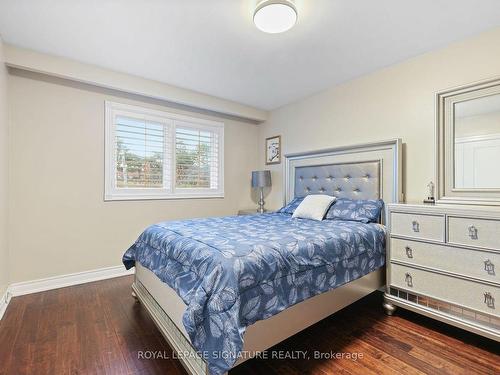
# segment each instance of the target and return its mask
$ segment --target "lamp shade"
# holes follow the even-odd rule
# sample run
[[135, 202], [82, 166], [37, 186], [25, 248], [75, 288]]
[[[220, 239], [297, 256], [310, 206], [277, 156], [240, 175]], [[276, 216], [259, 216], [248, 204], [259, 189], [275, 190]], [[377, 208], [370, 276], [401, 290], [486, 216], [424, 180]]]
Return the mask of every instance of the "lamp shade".
[[271, 174], [270, 170], [264, 170], [262, 171], [253, 171], [252, 174], [252, 187], [255, 188], [266, 187], [271, 186]]

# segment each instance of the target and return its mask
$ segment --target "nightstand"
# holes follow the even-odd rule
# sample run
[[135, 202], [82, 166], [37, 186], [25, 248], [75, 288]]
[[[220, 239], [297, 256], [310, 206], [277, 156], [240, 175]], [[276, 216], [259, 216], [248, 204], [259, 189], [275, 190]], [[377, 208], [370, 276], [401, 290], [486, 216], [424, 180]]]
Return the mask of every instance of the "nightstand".
[[[239, 216], [250, 215], [260, 214], [261, 213], [257, 212], [257, 208], [253, 209], [247, 209], [239, 210], [238, 213]], [[263, 213], [268, 213], [271, 211], [266, 211]]]

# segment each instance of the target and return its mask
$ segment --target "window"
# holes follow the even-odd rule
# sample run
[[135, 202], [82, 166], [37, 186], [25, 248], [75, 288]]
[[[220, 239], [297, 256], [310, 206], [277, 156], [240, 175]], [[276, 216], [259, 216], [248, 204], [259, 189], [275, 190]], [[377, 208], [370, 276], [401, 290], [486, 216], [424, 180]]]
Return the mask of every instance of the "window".
[[188, 117], [149, 109], [110, 102], [106, 102], [106, 125], [105, 200], [151, 199], [223, 197], [223, 123]]

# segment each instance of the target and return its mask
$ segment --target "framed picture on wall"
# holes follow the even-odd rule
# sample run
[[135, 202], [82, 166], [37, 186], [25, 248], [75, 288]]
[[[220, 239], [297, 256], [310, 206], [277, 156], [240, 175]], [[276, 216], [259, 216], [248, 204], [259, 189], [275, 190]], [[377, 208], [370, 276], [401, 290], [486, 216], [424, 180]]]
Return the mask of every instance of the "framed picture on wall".
[[275, 136], [267, 138], [266, 139], [265, 143], [266, 151], [266, 164], [279, 164], [281, 161], [281, 136]]

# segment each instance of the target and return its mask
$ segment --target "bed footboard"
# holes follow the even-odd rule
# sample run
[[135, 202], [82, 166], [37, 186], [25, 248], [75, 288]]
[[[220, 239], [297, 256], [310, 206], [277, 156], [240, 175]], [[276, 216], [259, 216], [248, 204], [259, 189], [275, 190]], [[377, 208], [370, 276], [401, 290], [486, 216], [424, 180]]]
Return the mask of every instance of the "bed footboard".
[[141, 302], [168, 343], [174, 353], [177, 353], [178, 358], [190, 375], [209, 375], [206, 362], [199, 356], [196, 353], [190, 342], [177, 327], [167, 314], [148, 291], [140, 281], [136, 279], [132, 285], [133, 295]]

